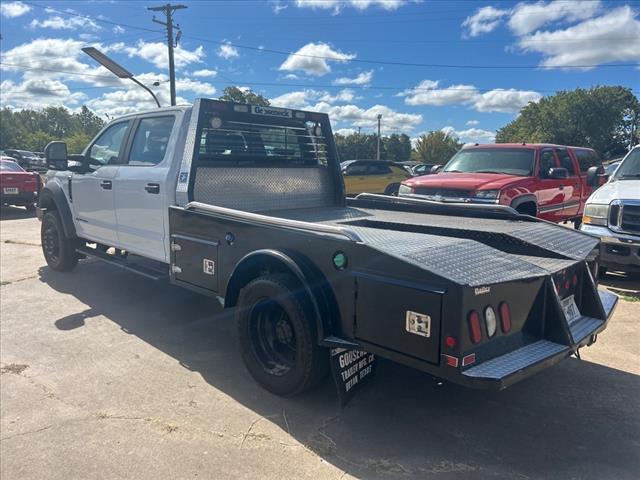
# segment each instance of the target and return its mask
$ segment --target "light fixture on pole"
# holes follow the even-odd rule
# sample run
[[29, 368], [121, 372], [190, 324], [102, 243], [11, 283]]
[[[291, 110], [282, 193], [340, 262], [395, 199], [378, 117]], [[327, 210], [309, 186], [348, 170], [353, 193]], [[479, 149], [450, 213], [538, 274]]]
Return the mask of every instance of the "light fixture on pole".
[[161, 106], [155, 94], [150, 89], [135, 78], [132, 73], [127, 70], [105, 55], [94, 47], [86, 47], [81, 50], [91, 57], [119, 78], [125, 79], [129, 79], [143, 88], [152, 96], [159, 109]]

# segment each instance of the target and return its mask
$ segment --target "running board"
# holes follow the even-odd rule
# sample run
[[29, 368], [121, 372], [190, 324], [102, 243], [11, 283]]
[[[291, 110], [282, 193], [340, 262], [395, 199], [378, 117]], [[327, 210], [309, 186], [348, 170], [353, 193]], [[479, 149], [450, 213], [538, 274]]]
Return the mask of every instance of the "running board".
[[160, 262], [156, 262], [138, 257], [146, 262], [153, 262], [155, 263], [154, 267], [166, 266], [164, 271], [159, 268], [152, 268], [152, 267], [135, 263], [127, 259], [105, 253], [101, 251], [87, 247], [81, 247], [76, 249], [77, 252], [88, 257], [94, 258], [117, 267], [137, 274], [153, 280], [160, 280], [169, 278], [168, 266]]

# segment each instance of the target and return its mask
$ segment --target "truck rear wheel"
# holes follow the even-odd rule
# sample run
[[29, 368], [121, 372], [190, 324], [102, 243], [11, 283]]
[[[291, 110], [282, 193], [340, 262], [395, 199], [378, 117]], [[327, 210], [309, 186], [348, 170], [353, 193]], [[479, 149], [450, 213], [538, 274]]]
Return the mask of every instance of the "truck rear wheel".
[[274, 274], [260, 277], [248, 283], [240, 292], [236, 313], [243, 360], [250, 373], [259, 384], [271, 392], [283, 396], [293, 396], [313, 388], [324, 378], [328, 370], [328, 353], [326, 348], [319, 347], [315, 320], [311, 315], [295, 278], [286, 274]]
[[41, 241], [43, 253], [46, 261], [49, 267], [56, 271], [71, 271], [77, 265], [78, 257], [75, 251], [75, 246], [73, 240], [65, 237], [62, 227], [61, 221], [56, 211], [50, 211], [45, 214], [42, 221], [41, 232]]

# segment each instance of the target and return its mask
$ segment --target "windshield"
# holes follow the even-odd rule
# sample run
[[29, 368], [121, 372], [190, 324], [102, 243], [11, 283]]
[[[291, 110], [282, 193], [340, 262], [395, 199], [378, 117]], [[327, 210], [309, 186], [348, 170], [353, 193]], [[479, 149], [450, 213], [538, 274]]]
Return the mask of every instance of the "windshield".
[[16, 163], [9, 161], [2, 161], [4, 162], [0, 162], [0, 171], [6, 171], [23, 172], [24, 170]]
[[640, 148], [636, 148], [631, 151], [619, 166], [615, 173], [613, 178], [616, 180], [635, 179], [640, 178]]
[[534, 162], [534, 150], [524, 149], [483, 148], [479, 149], [460, 150], [447, 164], [442, 171], [447, 172], [482, 173], [496, 173], [520, 176], [529, 176], [532, 174]]

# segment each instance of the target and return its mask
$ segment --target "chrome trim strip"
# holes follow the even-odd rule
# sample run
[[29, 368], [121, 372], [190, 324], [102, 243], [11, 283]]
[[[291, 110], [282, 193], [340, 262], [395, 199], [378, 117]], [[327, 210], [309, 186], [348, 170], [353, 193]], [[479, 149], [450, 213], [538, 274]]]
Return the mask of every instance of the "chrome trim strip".
[[356, 232], [347, 228], [330, 225], [287, 219], [275, 217], [216, 206], [198, 202], [189, 202], [184, 209], [191, 210], [197, 210], [233, 219], [248, 221], [265, 225], [313, 232], [330, 234], [343, 236], [351, 241], [358, 243], [363, 243], [363, 241]]

